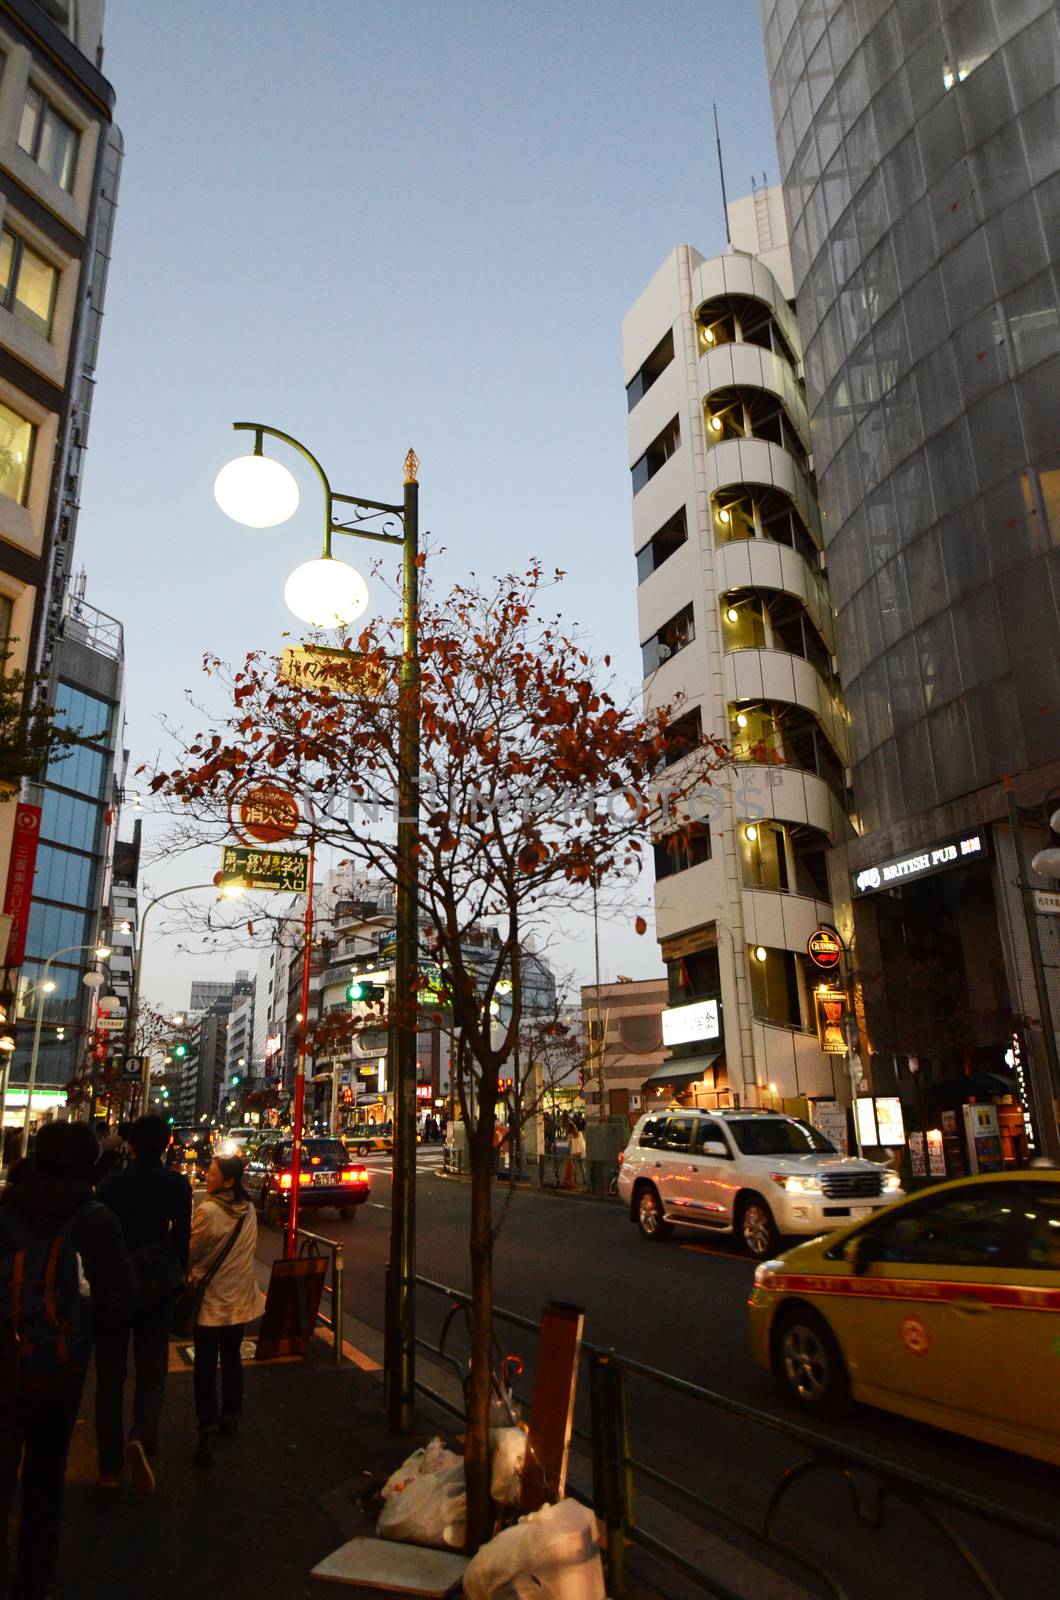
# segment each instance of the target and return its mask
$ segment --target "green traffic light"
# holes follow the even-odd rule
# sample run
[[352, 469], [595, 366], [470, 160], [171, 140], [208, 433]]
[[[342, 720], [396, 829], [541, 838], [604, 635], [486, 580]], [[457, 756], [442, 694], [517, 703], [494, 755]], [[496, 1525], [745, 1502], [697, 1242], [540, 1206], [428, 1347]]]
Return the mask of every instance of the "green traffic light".
[[187, 1046], [183, 1044], [177, 1044], [174, 1048], [173, 1053], [176, 1058], [183, 1059], [187, 1054]]
[[347, 987], [346, 994], [347, 1002], [364, 1002], [369, 996], [370, 985], [363, 981], [357, 981], [352, 983]]

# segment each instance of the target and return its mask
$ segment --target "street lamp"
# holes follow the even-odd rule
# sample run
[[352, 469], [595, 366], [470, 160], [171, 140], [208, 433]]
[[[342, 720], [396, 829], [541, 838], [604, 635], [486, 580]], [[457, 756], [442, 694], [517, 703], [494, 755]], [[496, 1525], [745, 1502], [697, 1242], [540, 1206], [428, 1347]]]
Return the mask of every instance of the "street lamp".
[[[149, 902], [139, 920], [137, 949], [125, 1031], [124, 1049], [126, 1062], [132, 1059], [135, 1040], [136, 1019], [139, 1001], [143, 959], [146, 942], [144, 936], [147, 919], [154, 907], [168, 898], [205, 889], [218, 889], [215, 883], [178, 887], [160, 894]], [[140, 1102], [142, 1113], [148, 1110], [150, 1084], [150, 1072], [149, 1061], [146, 1054], [141, 1067]], [[224, 885], [219, 890], [219, 898], [225, 899], [237, 897], [243, 891], [236, 885]]]
[[[47, 977], [52, 964], [62, 956], [86, 950], [93, 950], [97, 959], [105, 961], [111, 954], [110, 946], [98, 943], [67, 946], [53, 953], [44, 961], [38, 986], [35, 1027], [27, 1087], [27, 1097], [20, 1146], [20, 1152], [24, 1157], [27, 1151], [31, 1119], [33, 1094], [35, 1089], [45, 1000], [45, 995], [54, 991], [57, 985]], [[102, 974], [91, 972], [84, 974], [84, 981], [88, 987], [100, 987], [103, 981]], [[98, 979], [96, 984], [89, 983], [89, 979]]]
[[[396, 505], [334, 491], [320, 463], [304, 445], [282, 430], [258, 423], [236, 422], [234, 428], [254, 435], [253, 452], [223, 467], [213, 487], [217, 504], [232, 519], [253, 527], [275, 526], [292, 516], [298, 504], [298, 486], [287, 468], [262, 453], [265, 435], [289, 446], [306, 460], [320, 479], [325, 505], [321, 556], [295, 569], [285, 587], [285, 600], [298, 619], [319, 627], [342, 627], [362, 614], [368, 603], [367, 589], [359, 573], [332, 555], [332, 538], [336, 533], [402, 547], [402, 652], [399, 673], [399, 708], [396, 889], [395, 1015], [390, 1030], [390, 1053], [394, 1074], [394, 1122], [391, 1251], [387, 1281], [385, 1378], [391, 1428], [405, 1432], [411, 1427], [414, 1395], [414, 1343], [416, 1068], [418, 901], [417, 841], [419, 813], [418, 505], [417, 458], [410, 448], [404, 462], [403, 503]], [[287, 1253], [293, 1254], [303, 1127], [307, 1021], [303, 1023], [297, 1069]], [[312, 878], [310, 873], [307, 902], [302, 1014], [307, 1019], [312, 921]], [[336, 507], [350, 507], [347, 522], [336, 518]], [[364, 526], [369, 521], [381, 521], [377, 529]]]

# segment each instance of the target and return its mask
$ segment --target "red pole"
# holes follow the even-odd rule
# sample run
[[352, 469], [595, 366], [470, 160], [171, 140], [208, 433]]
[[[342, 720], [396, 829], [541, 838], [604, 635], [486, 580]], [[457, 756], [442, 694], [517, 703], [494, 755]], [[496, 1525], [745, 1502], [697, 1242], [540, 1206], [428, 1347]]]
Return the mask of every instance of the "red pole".
[[305, 1069], [309, 1020], [309, 1004], [312, 946], [315, 839], [311, 836], [308, 863], [303, 968], [301, 994], [301, 1031], [296, 1072], [295, 1100], [292, 1130], [293, 1143], [290, 1173], [291, 1187], [286, 1229], [285, 1257], [293, 1260], [297, 1254], [297, 1240], [305, 1094]]

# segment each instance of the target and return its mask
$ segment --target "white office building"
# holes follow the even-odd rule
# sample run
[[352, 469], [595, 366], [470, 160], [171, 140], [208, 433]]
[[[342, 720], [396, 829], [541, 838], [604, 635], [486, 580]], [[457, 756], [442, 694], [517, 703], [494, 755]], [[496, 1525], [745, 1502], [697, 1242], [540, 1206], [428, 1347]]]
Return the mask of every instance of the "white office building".
[[825, 1056], [818, 1043], [815, 991], [823, 976], [806, 953], [814, 929], [832, 923], [826, 852], [848, 832], [846, 720], [835, 671], [832, 611], [825, 572], [781, 194], [766, 188], [728, 207], [732, 247], [709, 260], [684, 244], [671, 252], [624, 319], [623, 338], [645, 700], [650, 706], [682, 700], [676, 731], [687, 749], [705, 734], [727, 739], [735, 758], [697, 802], [698, 824], [675, 840], [656, 840], [656, 930], [669, 979], [670, 1008], [664, 1017], [676, 1095], [692, 1104], [775, 1104], [846, 1094], [844, 1056]]

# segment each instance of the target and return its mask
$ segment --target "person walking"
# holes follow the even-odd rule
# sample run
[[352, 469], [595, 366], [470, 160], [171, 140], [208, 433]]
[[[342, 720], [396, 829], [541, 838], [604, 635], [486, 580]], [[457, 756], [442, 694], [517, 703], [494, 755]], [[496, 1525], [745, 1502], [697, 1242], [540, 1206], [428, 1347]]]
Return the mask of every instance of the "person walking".
[[[189, 1259], [193, 1191], [187, 1178], [165, 1168], [162, 1159], [169, 1141], [169, 1128], [159, 1115], [144, 1115], [128, 1129], [131, 1163], [111, 1173], [97, 1189], [97, 1198], [118, 1217], [130, 1257], [136, 1286], [130, 1321], [122, 1328], [100, 1337], [96, 1344], [96, 1426], [100, 1488], [116, 1488], [125, 1462], [134, 1491], [148, 1499], [155, 1490], [155, 1476], [151, 1461], [157, 1452], [168, 1365], [170, 1324], [173, 1302], [184, 1285]], [[132, 1423], [126, 1443], [124, 1427], [124, 1395], [131, 1336], [135, 1369]]]
[[583, 1129], [572, 1119], [569, 1135], [568, 1151], [574, 1170], [574, 1176], [576, 1184], [581, 1187], [586, 1187], [586, 1157], [587, 1149], [585, 1135]]
[[[67, 1458], [83, 1390], [93, 1340], [125, 1325], [133, 1296], [131, 1274], [119, 1223], [113, 1213], [93, 1199], [89, 1180], [100, 1149], [88, 1124], [57, 1121], [45, 1124], [37, 1134], [31, 1168], [22, 1167], [0, 1203], [0, 1594], [19, 1600], [45, 1600], [57, 1560]], [[7, 1523], [15, 1501], [21, 1460], [22, 1493], [15, 1580], [9, 1591], [7, 1568]]]
[[[212, 1460], [217, 1434], [235, 1435], [242, 1410], [243, 1392], [241, 1345], [245, 1324], [259, 1315], [265, 1301], [256, 1284], [257, 1219], [242, 1183], [244, 1163], [239, 1157], [213, 1159], [206, 1173], [206, 1195], [195, 1210], [192, 1223], [189, 1284], [206, 1283], [194, 1336], [194, 1393], [199, 1436], [193, 1463], [206, 1468]], [[218, 1408], [217, 1367], [221, 1374], [221, 1404]]]

